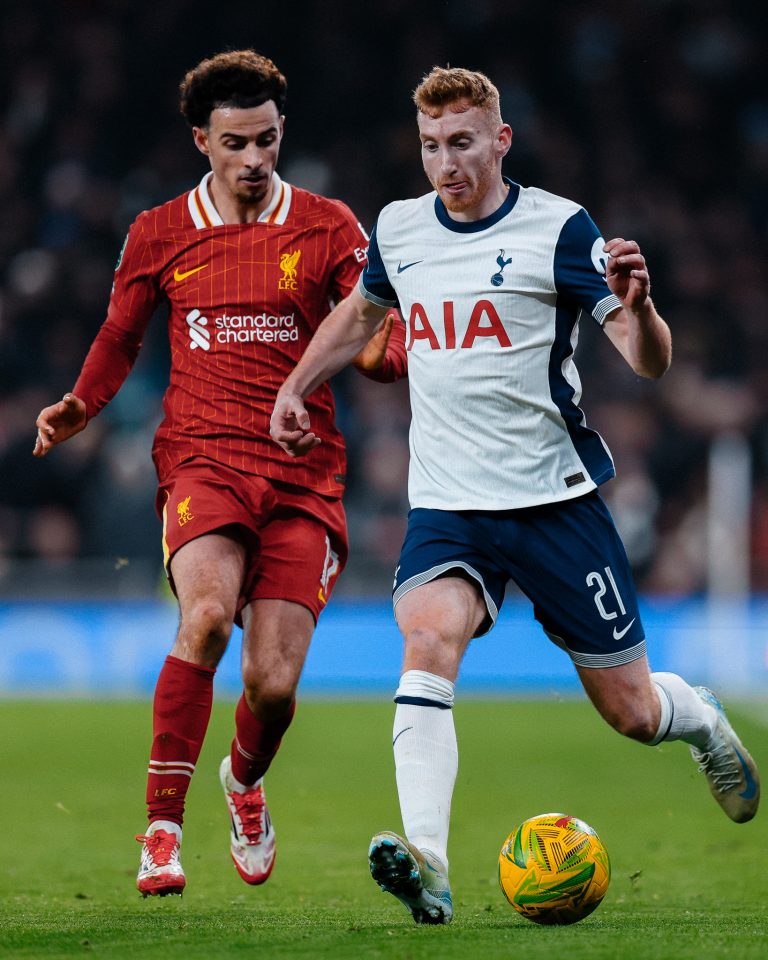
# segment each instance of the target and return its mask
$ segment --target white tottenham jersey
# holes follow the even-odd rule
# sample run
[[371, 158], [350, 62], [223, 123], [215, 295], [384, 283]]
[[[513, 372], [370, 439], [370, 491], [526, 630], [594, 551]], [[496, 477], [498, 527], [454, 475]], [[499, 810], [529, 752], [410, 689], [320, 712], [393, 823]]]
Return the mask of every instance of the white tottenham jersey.
[[411, 506], [450, 510], [506, 510], [580, 497], [614, 475], [613, 459], [599, 434], [588, 428], [579, 405], [581, 384], [573, 359], [581, 310], [600, 323], [622, 303], [607, 289], [602, 237], [583, 207], [541, 190], [508, 182], [509, 196], [495, 213], [478, 222], [453, 221], [435, 192], [417, 199], [394, 202], [383, 209], [372, 234], [367, 264], [360, 279], [360, 293], [381, 306], [398, 306], [406, 323], [411, 408], [409, 495]]

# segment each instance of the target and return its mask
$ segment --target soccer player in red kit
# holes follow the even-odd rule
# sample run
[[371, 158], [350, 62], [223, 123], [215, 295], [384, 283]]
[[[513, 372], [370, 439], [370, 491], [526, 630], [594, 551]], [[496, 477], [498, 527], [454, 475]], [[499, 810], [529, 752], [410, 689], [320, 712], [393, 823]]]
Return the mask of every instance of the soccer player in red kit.
[[[142, 858], [136, 886], [144, 896], [182, 892], [186, 879], [179, 859], [185, 798], [208, 725], [215, 672], [236, 621], [243, 626], [242, 669], [244, 690], [235, 710], [235, 737], [219, 771], [231, 818], [231, 852], [238, 873], [251, 885], [266, 881], [275, 858], [275, 834], [266, 805], [262, 779], [294, 714], [296, 688], [316, 621], [347, 559], [347, 534], [341, 499], [345, 478], [345, 444], [334, 422], [333, 397], [325, 385], [307, 403], [325, 441], [312, 459], [291, 458], [269, 440], [269, 420], [278, 387], [295, 366], [329, 306], [352, 292], [366, 258], [367, 238], [352, 212], [342, 204], [284, 183], [275, 171], [283, 130], [286, 80], [271, 61], [248, 49], [218, 54], [189, 71], [181, 85], [181, 110], [211, 168], [196, 189], [140, 215], [132, 225], [118, 263], [107, 318], [93, 344], [71, 394], [40, 412], [35, 452], [38, 457], [84, 428], [118, 391], [136, 359], [147, 324], [159, 303], [167, 303], [172, 371], [152, 452], [159, 479], [157, 510], [162, 517], [165, 566], [181, 610], [178, 634], [156, 684], [147, 791], [149, 826], [141, 836]], [[358, 366], [378, 381], [404, 374], [403, 327], [388, 322], [358, 357]]]

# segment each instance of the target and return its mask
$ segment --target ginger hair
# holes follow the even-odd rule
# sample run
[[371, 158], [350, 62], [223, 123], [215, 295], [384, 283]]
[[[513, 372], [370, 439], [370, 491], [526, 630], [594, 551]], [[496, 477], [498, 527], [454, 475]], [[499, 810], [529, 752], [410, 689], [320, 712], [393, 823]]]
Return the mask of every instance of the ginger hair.
[[440, 67], [435, 66], [422, 80], [413, 93], [413, 100], [419, 111], [432, 117], [439, 117], [447, 107], [460, 112], [473, 106], [477, 107], [488, 112], [493, 122], [501, 123], [500, 102], [499, 91], [486, 75], [478, 71], [473, 71], [462, 68]]

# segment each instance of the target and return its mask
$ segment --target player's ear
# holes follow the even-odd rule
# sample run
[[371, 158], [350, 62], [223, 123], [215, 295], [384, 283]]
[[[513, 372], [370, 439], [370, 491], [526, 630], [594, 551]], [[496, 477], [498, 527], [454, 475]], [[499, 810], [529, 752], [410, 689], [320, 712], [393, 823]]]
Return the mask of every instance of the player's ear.
[[510, 151], [513, 134], [512, 128], [507, 124], [502, 124], [498, 130], [496, 138], [496, 144], [497, 152], [500, 158], [504, 157]]
[[210, 149], [208, 143], [208, 136], [206, 130], [200, 127], [193, 127], [192, 130], [194, 143], [198, 150], [206, 156], [210, 156]]

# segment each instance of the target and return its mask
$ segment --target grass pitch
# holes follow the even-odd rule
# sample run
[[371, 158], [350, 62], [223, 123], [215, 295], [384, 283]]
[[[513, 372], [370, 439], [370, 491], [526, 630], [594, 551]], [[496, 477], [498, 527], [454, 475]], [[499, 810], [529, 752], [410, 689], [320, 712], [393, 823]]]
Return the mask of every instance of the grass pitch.
[[[132, 838], [144, 828], [143, 795], [151, 716], [149, 703], [7, 702], [0, 704], [1, 792], [3, 868], [0, 877], [0, 956], [18, 958], [84, 957], [207, 960], [230, 957], [285, 958], [504, 958], [590, 960], [701, 960], [765, 960], [768, 952], [768, 808], [748, 825], [733, 825], [717, 807], [681, 743], [643, 749], [608, 730], [585, 702], [466, 702], [459, 698], [455, 713], [460, 745], [460, 769], [454, 801], [450, 854], [456, 919], [452, 927], [417, 927], [396, 900], [379, 892], [367, 873], [366, 848], [372, 832], [400, 828], [390, 744], [391, 703], [303, 702], [266, 782], [278, 839], [278, 856], [272, 879], [261, 888], [248, 888], [237, 876], [228, 857], [228, 822], [216, 772], [232, 735], [232, 704], [218, 702], [189, 797], [182, 856], [189, 883], [184, 897], [141, 900], [134, 886], [140, 846]], [[541, 928], [515, 915], [497, 887], [496, 861], [503, 840], [520, 820], [555, 809], [583, 818], [596, 828], [612, 856], [612, 883], [597, 913], [571, 928]], [[768, 764], [765, 716], [745, 707], [728, 712], [765, 774]]]

